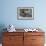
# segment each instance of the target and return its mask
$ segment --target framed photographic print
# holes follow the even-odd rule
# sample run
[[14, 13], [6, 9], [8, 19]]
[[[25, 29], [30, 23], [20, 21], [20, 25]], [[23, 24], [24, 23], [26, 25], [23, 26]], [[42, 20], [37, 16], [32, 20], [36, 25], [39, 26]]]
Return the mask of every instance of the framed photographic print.
[[18, 7], [17, 10], [17, 19], [22, 20], [30, 20], [34, 19], [34, 8], [32, 7]]

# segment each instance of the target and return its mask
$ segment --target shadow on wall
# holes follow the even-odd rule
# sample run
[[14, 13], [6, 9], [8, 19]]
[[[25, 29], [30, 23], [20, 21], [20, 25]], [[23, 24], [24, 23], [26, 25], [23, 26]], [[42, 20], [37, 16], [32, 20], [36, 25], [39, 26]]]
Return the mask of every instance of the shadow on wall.
[[7, 31], [3, 29], [7, 27], [3, 24], [0, 24], [0, 43], [2, 43], [2, 36], [4, 35], [1, 33]]

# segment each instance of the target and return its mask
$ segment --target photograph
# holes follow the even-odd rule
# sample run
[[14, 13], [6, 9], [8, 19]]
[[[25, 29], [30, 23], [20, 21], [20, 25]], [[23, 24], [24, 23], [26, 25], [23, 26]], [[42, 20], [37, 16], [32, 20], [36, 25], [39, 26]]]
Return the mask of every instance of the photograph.
[[17, 10], [17, 19], [26, 20], [30, 19], [34, 19], [34, 8], [32, 7], [18, 7]]

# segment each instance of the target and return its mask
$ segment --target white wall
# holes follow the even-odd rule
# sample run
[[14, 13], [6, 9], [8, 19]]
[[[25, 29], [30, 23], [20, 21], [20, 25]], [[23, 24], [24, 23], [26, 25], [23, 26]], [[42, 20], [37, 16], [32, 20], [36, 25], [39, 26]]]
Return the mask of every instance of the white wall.
[[[44, 29], [45, 32], [46, 30], [46, 7], [45, 3], [46, 5], [46, 0], [1, 0], [1, 11], [0, 20], [0, 24], [4, 24], [6, 26], [10, 24], [12, 24], [17, 28], [28, 28], [31, 27], [29, 28], [34, 27], [40, 27]], [[17, 20], [17, 7], [34, 7], [34, 20]]]

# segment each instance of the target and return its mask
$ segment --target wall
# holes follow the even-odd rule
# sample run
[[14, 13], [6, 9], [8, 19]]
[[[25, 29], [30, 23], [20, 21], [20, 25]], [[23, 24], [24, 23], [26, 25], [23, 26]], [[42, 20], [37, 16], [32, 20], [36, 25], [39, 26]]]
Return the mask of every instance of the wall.
[[[46, 5], [46, 0], [39, 0], [41, 1], [37, 0], [1, 0], [1, 11], [0, 20], [0, 24], [4, 24], [6, 26], [10, 24], [12, 24], [17, 28], [24, 28], [35, 27], [39, 27], [39, 24], [41, 28], [42, 26], [44, 30], [46, 27], [45, 23], [46, 25], [46, 20], [45, 22], [46, 18], [46, 7], [45, 3]], [[17, 20], [17, 7], [34, 7], [34, 20]]]
[[[36, 27], [38, 27], [42, 28], [46, 33], [46, 7], [45, 3], [46, 5], [46, 0], [0, 0], [0, 25], [1, 29], [3, 26], [3, 28], [9, 26], [7, 25], [12, 24], [17, 28], [28, 28], [31, 27], [29, 28], [34, 27], [32, 28]], [[17, 20], [17, 7], [34, 7], [34, 20]], [[1, 30], [0, 29], [0, 31], [1, 31]]]

